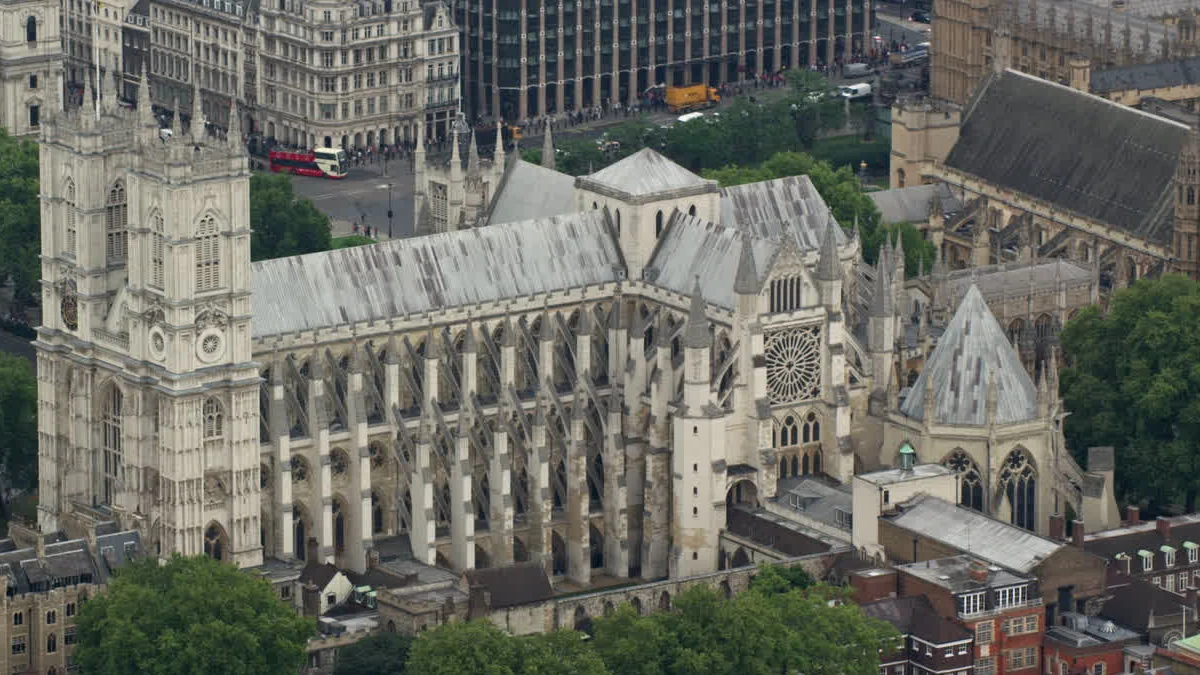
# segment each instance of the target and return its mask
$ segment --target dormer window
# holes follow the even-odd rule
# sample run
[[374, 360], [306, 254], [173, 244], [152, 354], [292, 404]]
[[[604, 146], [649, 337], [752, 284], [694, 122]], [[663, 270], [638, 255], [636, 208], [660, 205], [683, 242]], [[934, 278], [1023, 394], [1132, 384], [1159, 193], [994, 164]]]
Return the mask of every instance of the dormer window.
[[1187, 552], [1187, 559], [1189, 564], [1194, 564], [1200, 561], [1200, 545], [1190, 541], [1184, 541], [1183, 546]]
[[1175, 566], [1175, 557], [1176, 549], [1168, 545], [1164, 545], [1159, 548], [1164, 555], [1165, 563], [1165, 567], [1168, 568]]
[[1142, 567], [1143, 571], [1148, 572], [1153, 570], [1153, 553], [1146, 550], [1139, 550], [1138, 554], [1142, 561]]

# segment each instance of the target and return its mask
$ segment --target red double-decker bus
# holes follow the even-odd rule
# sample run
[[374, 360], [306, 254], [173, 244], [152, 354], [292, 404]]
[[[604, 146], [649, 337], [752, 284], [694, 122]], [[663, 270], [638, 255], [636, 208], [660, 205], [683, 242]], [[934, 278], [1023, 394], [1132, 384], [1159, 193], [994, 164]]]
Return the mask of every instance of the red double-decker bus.
[[280, 172], [307, 176], [339, 179], [346, 176], [347, 157], [344, 150], [328, 148], [317, 148], [312, 153], [302, 152], [295, 152], [273, 151], [269, 153], [270, 168], [271, 172]]

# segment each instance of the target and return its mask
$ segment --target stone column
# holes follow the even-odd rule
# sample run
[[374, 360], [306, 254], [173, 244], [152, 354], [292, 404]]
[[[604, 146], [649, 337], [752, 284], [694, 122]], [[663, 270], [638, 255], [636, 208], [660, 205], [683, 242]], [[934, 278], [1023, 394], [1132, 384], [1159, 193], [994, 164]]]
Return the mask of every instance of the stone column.
[[586, 585], [590, 583], [590, 545], [589, 496], [587, 476], [587, 445], [584, 428], [585, 424], [586, 406], [577, 397], [569, 427], [571, 436], [567, 457], [567, 536], [568, 576], [575, 584]]
[[665, 315], [661, 315], [656, 335], [658, 369], [651, 381], [649, 442], [645, 460], [643, 535], [644, 540], [642, 573], [645, 578], [664, 578], [668, 573], [670, 530], [669, 517], [672, 477], [670, 456], [667, 401], [674, 399], [674, 373], [671, 355], [671, 333]]
[[274, 486], [273, 505], [277, 519], [275, 530], [276, 550], [269, 552], [283, 557], [294, 557], [297, 551], [302, 552], [303, 542], [295, 542], [294, 538], [290, 441], [290, 431], [285, 394], [284, 373], [285, 361], [275, 358], [271, 367], [269, 417], [268, 426], [275, 459], [272, 479]]
[[346, 527], [344, 560], [347, 567], [359, 573], [366, 572], [366, 558], [373, 542], [370, 464], [370, 458], [367, 437], [368, 428], [364, 387], [365, 356], [361, 347], [354, 345], [351, 357], [351, 371], [348, 375], [347, 398], [347, 422], [351, 433], [349, 455], [347, 501]]
[[552, 538], [551, 517], [551, 492], [549, 466], [550, 452], [544, 401], [540, 396], [532, 428], [527, 470], [529, 481], [529, 510], [530, 538], [527, 547], [531, 560], [541, 562], [549, 572], [551, 568]]
[[333, 562], [335, 553], [333, 525], [328, 406], [325, 389], [328, 370], [324, 362], [324, 356], [318, 348], [313, 353], [310, 371], [308, 402], [308, 413], [315, 465], [311, 467], [310, 476], [313, 486], [309, 510], [314, 520], [313, 535], [318, 541], [318, 555], [320, 561]]
[[454, 454], [450, 461], [450, 506], [449, 510], [452, 548], [452, 561], [456, 569], [460, 571], [475, 568], [474, 532], [474, 511], [472, 501], [472, 473], [469, 436], [472, 424], [472, 415], [461, 407]]
[[434, 565], [436, 561], [436, 522], [433, 501], [432, 433], [432, 413], [427, 404], [423, 412], [417, 439], [410, 478], [411, 512], [410, 543], [414, 559], [426, 565]]
[[607, 340], [609, 347], [608, 362], [604, 365], [608, 370], [611, 393], [608, 399], [607, 422], [607, 432], [603, 441], [604, 465], [605, 565], [609, 574], [616, 577], [627, 577], [629, 568], [628, 523], [624, 436], [621, 432], [624, 388], [623, 381], [628, 336], [621, 318], [623, 309], [621, 295], [615, 298], [610, 314], [607, 332]]

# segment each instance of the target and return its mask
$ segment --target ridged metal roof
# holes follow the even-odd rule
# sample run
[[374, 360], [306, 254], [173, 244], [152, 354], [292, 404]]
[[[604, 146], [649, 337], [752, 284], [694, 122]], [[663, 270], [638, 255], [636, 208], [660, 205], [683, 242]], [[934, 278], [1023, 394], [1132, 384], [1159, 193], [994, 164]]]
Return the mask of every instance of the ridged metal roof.
[[[800, 251], [817, 250], [823, 240], [827, 225], [832, 216], [828, 207], [815, 188], [808, 176], [803, 175], [728, 187], [721, 190], [721, 224], [727, 227], [740, 229], [759, 239], [779, 239], [786, 235], [793, 237]], [[848, 241], [845, 232], [838, 228], [837, 241], [839, 248]]]
[[630, 195], [639, 196], [649, 195], [681, 189], [713, 185], [713, 181], [707, 180], [688, 170], [652, 149], [645, 148], [597, 172], [584, 177], [585, 181], [600, 184]]
[[471, 229], [253, 263], [253, 336], [261, 337], [398, 317], [431, 311], [617, 281], [624, 273], [624, 264], [604, 212], [595, 210], [572, 215]]
[[488, 224], [497, 224], [562, 215], [575, 211], [574, 204], [575, 193], [573, 176], [526, 162], [516, 157], [504, 179], [491, 210]]
[[977, 287], [971, 285], [921, 373], [901, 407], [901, 412], [911, 418], [924, 420], [927, 382], [932, 377], [931, 393], [935, 398], [933, 423], [979, 426], [987, 424], [987, 396], [993, 382], [996, 386], [996, 418], [998, 424], [1011, 424], [1035, 419], [1037, 415], [1037, 393], [1036, 388]]
[[756, 270], [767, 270], [779, 243], [767, 240], [748, 238], [736, 229], [725, 227], [676, 211], [651, 260], [644, 271], [644, 280], [657, 286], [686, 295], [691, 295], [698, 276], [702, 295], [707, 303], [728, 309], [734, 308], [734, 284], [743, 241], [749, 239], [752, 244]]

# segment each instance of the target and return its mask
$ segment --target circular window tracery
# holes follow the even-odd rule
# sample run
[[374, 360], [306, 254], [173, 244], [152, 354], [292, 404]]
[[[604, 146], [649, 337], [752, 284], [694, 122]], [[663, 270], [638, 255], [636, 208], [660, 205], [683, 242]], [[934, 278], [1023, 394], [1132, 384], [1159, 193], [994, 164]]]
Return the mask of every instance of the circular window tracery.
[[768, 387], [768, 394], [773, 404], [804, 401], [816, 398], [820, 395], [821, 378], [820, 336], [818, 327], [804, 327], [775, 332], [768, 337], [765, 347]]

